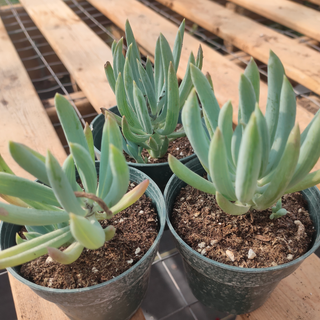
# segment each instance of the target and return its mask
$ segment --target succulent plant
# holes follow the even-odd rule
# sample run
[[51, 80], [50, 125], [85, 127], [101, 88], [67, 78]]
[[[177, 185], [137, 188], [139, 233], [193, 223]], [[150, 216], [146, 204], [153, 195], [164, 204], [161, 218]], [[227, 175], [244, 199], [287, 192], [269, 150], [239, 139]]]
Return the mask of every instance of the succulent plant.
[[[281, 206], [281, 197], [285, 194], [305, 189], [315, 185], [320, 182], [320, 170], [309, 173], [320, 157], [320, 113], [318, 112], [300, 136], [299, 125], [295, 125], [296, 111], [296, 98], [292, 86], [284, 74], [284, 69], [282, 63], [274, 53], [270, 52], [268, 67], [268, 96], [265, 115], [260, 111], [259, 102], [260, 79], [258, 67], [252, 58], [245, 71], [241, 76], [239, 88], [239, 104], [238, 123], [234, 131], [232, 125], [233, 108], [230, 100], [220, 109], [210, 83], [197, 67], [192, 64], [190, 68], [192, 80], [195, 88], [190, 94], [182, 111], [182, 121], [189, 140], [202, 165], [209, 176], [209, 181], [192, 172], [173, 157], [169, 155], [169, 164], [172, 170], [178, 177], [199, 190], [215, 195], [218, 205], [227, 213], [234, 215], [244, 214], [252, 209], [260, 211], [272, 207], [271, 219], [277, 218], [286, 214], [286, 210]], [[207, 132], [202, 123], [196, 91], [200, 100]]]
[[[99, 171], [99, 184], [97, 180], [97, 174], [94, 155], [92, 133], [88, 126], [83, 130], [75, 111], [68, 101], [58, 93], [55, 97], [56, 109], [70, 148], [70, 154], [61, 167], [55, 157], [48, 151], [46, 157], [22, 144], [10, 142], [9, 146], [10, 152], [15, 161], [25, 170], [38, 179], [41, 183], [16, 176], [0, 156], [0, 196], [10, 204], [0, 202], [0, 217], [2, 221], [25, 226], [27, 232], [23, 232], [26, 239], [22, 239], [17, 233], [16, 238], [17, 245], [0, 252], [0, 269], [19, 265], [49, 253], [52, 259], [64, 264], [72, 263], [79, 257], [84, 247], [90, 249], [97, 249], [114, 236], [116, 230], [112, 225], [104, 228], [100, 225], [99, 220], [111, 218], [117, 213], [134, 203], [145, 192], [149, 182], [147, 179], [126, 194], [129, 183], [129, 170], [122, 149], [122, 139], [120, 130], [114, 118], [108, 114], [104, 125], [101, 150], [101, 159]], [[76, 169], [80, 176], [84, 191], [76, 181]], [[58, 250], [62, 246], [67, 247], [64, 251]]]
[[121, 127], [125, 139], [124, 150], [139, 163], [144, 163], [149, 160], [141, 156], [142, 148], [147, 149], [151, 157], [160, 158], [166, 153], [170, 141], [186, 135], [182, 127], [175, 132], [178, 121], [180, 111], [186, 99], [192, 88], [192, 84], [189, 67], [190, 63], [196, 64], [201, 70], [202, 66], [203, 54], [200, 46], [196, 59], [191, 52], [184, 78], [179, 87], [176, 73], [179, 65], [185, 26], [185, 20], [181, 23], [176, 36], [172, 52], [166, 39], [161, 33], [157, 40], [154, 57], [154, 69], [149, 57], [143, 67], [136, 41], [128, 20], [125, 27], [126, 39], [128, 47], [125, 57], [123, 55], [123, 39], [113, 43], [112, 47], [113, 59], [113, 67], [107, 61], [105, 69], [108, 81], [116, 96], [118, 110], [122, 117], [116, 117], [118, 123]]

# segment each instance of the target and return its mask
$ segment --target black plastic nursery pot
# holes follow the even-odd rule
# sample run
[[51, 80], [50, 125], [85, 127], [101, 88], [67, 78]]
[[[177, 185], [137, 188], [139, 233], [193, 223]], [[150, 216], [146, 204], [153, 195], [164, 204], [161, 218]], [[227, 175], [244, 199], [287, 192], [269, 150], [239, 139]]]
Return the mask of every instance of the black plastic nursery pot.
[[[127, 162], [129, 166], [133, 167], [143, 172], [149, 176], [152, 180], [156, 182], [156, 183], [163, 192], [167, 183], [172, 174], [172, 172], [169, 166], [168, 162], [162, 163], [151, 164], [147, 164], [135, 163]], [[98, 160], [100, 160], [100, 153], [101, 145], [102, 131], [105, 120], [104, 114], [99, 114], [101, 115], [96, 116], [94, 120], [90, 124], [92, 130], [95, 149], [95, 153]], [[196, 157], [195, 153], [179, 160], [183, 163], [186, 163]], [[109, 110], [118, 115], [120, 115], [117, 106], [110, 108]], [[179, 116], [178, 123], [181, 123], [181, 117]]]
[[[111, 280], [100, 284], [85, 288], [77, 289], [52, 289], [35, 284], [23, 278], [19, 273], [20, 267], [8, 268], [8, 271], [18, 280], [25, 284], [41, 297], [56, 304], [71, 320], [104, 320], [108, 319], [117, 320], [125, 320], [130, 319], [140, 306], [145, 296], [147, 290], [149, 279], [150, 269], [158, 248], [160, 239], [164, 231], [165, 221], [166, 209], [162, 193], [158, 187], [151, 179], [145, 194], [152, 199], [152, 202], [157, 211], [159, 223], [159, 232], [154, 242], [150, 248], [140, 261], [125, 272]], [[15, 236], [22, 226], [13, 225], [8, 223], [1, 223], [0, 228], [0, 243], [1, 251], [15, 245]], [[135, 168], [130, 168], [130, 180], [137, 183], [141, 182], [149, 177]]]
[[[206, 306], [233, 314], [242, 314], [251, 312], [263, 305], [280, 281], [289, 275], [299, 267], [301, 263], [319, 247], [320, 243], [320, 193], [317, 187], [313, 187], [302, 191], [304, 197], [308, 204], [308, 209], [315, 228], [314, 240], [309, 251], [299, 258], [288, 263], [274, 267], [260, 268], [255, 269], [251, 268], [242, 268], [223, 264], [205, 257], [194, 250], [184, 242], [176, 232], [171, 224], [170, 219], [174, 202], [180, 191], [186, 184], [173, 174], [167, 185], [164, 194], [168, 212], [167, 219], [167, 223], [175, 239], [176, 245], [183, 258], [184, 265], [186, 270], [186, 276], [189, 284], [195, 297]], [[197, 158], [189, 162], [187, 165], [190, 169], [200, 175], [206, 173]]]

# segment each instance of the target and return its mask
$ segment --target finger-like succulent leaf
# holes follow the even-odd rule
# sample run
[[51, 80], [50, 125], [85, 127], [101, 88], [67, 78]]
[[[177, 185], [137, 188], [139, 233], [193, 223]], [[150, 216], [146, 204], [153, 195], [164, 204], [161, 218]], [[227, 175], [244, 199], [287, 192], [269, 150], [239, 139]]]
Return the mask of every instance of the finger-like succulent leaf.
[[259, 177], [260, 178], [263, 176], [268, 164], [269, 153], [270, 149], [270, 141], [268, 129], [267, 124], [265, 118], [260, 109], [258, 104], [256, 104], [255, 112], [257, 121], [258, 128], [261, 139], [262, 152], [261, 159], [261, 165]]
[[203, 178], [194, 172], [189, 169], [173, 156], [169, 154], [168, 159], [169, 165], [174, 174], [180, 179], [184, 181], [188, 184], [201, 191], [211, 194], [215, 194], [216, 190], [213, 184], [207, 180]]
[[73, 236], [81, 245], [89, 249], [98, 249], [104, 244], [105, 240], [105, 235], [103, 229], [98, 221], [92, 216], [88, 218], [83, 217], [70, 213], [70, 229]]
[[108, 207], [111, 207], [117, 203], [123, 196], [126, 192], [129, 184], [129, 169], [126, 163], [125, 157], [121, 151], [113, 145], [111, 143], [109, 152], [110, 154], [110, 166], [113, 178], [112, 181], [112, 185], [107, 195], [104, 200]]
[[135, 113], [129, 106], [126, 100], [126, 96], [124, 87], [121, 74], [119, 74], [116, 83], [116, 93], [117, 106], [121, 116], [125, 115], [130, 126], [139, 128], [140, 129], [142, 128]]
[[154, 88], [150, 80], [146, 70], [139, 61], [137, 61], [138, 65], [138, 69], [141, 79], [141, 81], [144, 87], [152, 114], [155, 115], [157, 110], [157, 103]]
[[111, 143], [121, 150], [122, 150], [122, 136], [116, 121], [115, 122], [115, 118], [109, 115], [106, 115], [105, 122], [103, 128], [102, 138], [101, 145], [101, 156], [99, 172], [99, 185], [97, 195], [102, 199], [104, 199], [108, 193], [112, 184], [113, 178], [111, 173], [110, 160], [110, 145]]
[[270, 50], [270, 54], [268, 64], [268, 96], [267, 100], [266, 113], [265, 115], [268, 128], [270, 141], [270, 145], [272, 145], [274, 140], [275, 134], [277, 129], [279, 113], [280, 99], [284, 73], [284, 69], [282, 64], [279, 58]]
[[162, 59], [160, 45], [160, 38], [158, 38], [156, 44], [154, 60], [154, 72], [155, 88], [156, 96], [158, 100], [162, 94], [164, 82], [164, 77], [165, 73], [163, 72]]
[[125, 30], [127, 46], [133, 45], [132, 46], [132, 47], [134, 58], [139, 60], [140, 62], [140, 55], [138, 47], [135, 39], [133, 33], [132, 29], [128, 20], [126, 20], [125, 26]]
[[[69, 238], [66, 242], [70, 240], [71, 238], [70, 230], [69, 225], [68, 227], [62, 228], [34, 239], [30, 241], [27, 241], [23, 243], [18, 246], [14, 246], [4, 250], [0, 251], [0, 264], [6, 258], [12, 257], [26, 251], [28, 251], [33, 248], [37, 247], [47, 242], [64, 235], [69, 234], [68, 238]], [[33, 258], [29, 259], [32, 260]]]
[[207, 172], [209, 171], [208, 157], [209, 145], [209, 140], [207, 135], [202, 125], [201, 120], [200, 110], [196, 95], [194, 88], [190, 94], [182, 111], [182, 121], [185, 131], [192, 146], [194, 150], [201, 162]]
[[298, 124], [292, 130], [290, 134], [282, 156], [280, 161], [275, 171], [273, 178], [268, 187], [262, 195], [255, 202], [258, 210], [263, 210], [268, 208], [274, 204], [284, 193], [287, 188], [292, 177], [299, 157], [300, 138], [300, 134]]
[[92, 160], [91, 155], [87, 151], [87, 150], [80, 145], [72, 143], [70, 143], [69, 146], [72, 155], [74, 159], [84, 188], [86, 192], [93, 193], [95, 194], [97, 187], [97, 176], [96, 171], [95, 164]]
[[121, 38], [117, 43], [115, 47], [113, 58], [113, 66], [114, 72], [114, 76], [116, 79], [119, 73], [123, 73], [124, 63], [124, 57], [122, 53], [123, 47], [123, 38]]
[[320, 183], [320, 170], [316, 170], [318, 171], [315, 171], [306, 175], [301, 181], [294, 185], [290, 188], [285, 191], [286, 194], [291, 193], [293, 193], [299, 191], [304, 190]]
[[234, 168], [231, 151], [231, 144], [233, 132], [232, 124], [233, 125], [232, 119], [233, 115], [233, 110], [232, 105], [230, 99], [228, 102], [223, 105], [220, 111], [219, 117], [218, 120], [218, 124], [223, 136], [227, 154], [228, 160], [232, 165], [233, 169]]
[[[59, 247], [63, 245], [72, 239], [71, 231], [67, 231], [61, 235], [55, 237], [47, 242], [43, 242], [46, 235], [39, 237], [33, 239], [22, 243], [14, 247], [12, 247], [4, 251], [2, 251], [3, 253], [8, 250], [12, 248], [18, 248], [19, 252], [17, 254], [9, 256], [2, 259], [0, 256], [0, 268], [2, 269], [19, 265], [35, 259], [47, 253], [47, 246], [54, 247]], [[29, 244], [31, 243], [33, 244], [32, 248], [28, 250], [23, 250], [22, 248], [25, 244]], [[40, 241], [42, 242], [40, 245], [36, 246], [36, 241]]]
[[177, 71], [180, 60], [181, 53], [184, 35], [185, 25], [185, 18], [180, 25], [176, 36], [173, 48], [173, 60], [175, 68], [176, 73]]
[[206, 78], [200, 70], [195, 66], [191, 64], [190, 67], [191, 75], [194, 86], [196, 88], [202, 107], [207, 115], [212, 129], [214, 130], [218, 125], [218, 119], [220, 108], [213, 91], [212, 88]]
[[179, 114], [179, 90], [178, 83], [172, 62], [171, 61], [169, 65], [168, 76], [168, 96], [167, 109], [165, 125], [162, 129], [158, 130], [157, 129], [157, 133], [163, 135], [167, 135], [173, 132], [177, 126]]
[[208, 155], [210, 176], [215, 187], [217, 191], [223, 195], [228, 199], [232, 201], [236, 200], [235, 190], [233, 184], [231, 180], [229, 171], [228, 166], [228, 161], [226, 148], [224, 138], [221, 131], [218, 126], [211, 141]]
[[10, 141], [9, 146], [10, 153], [14, 160], [25, 170], [34, 176], [42, 182], [48, 185], [49, 181], [47, 175], [44, 160], [44, 156], [41, 160], [23, 144], [17, 143]]
[[0, 156], [0, 172], [2, 172], [10, 174], [14, 174], [13, 172], [7, 164], [1, 155]]
[[249, 205], [243, 205], [230, 202], [229, 200], [225, 198], [222, 194], [217, 191], [216, 194], [216, 199], [219, 206], [223, 211], [229, 214], [234, 215], [241, 215], [246, 213], [250, 210], [251, 206]]
[[114, 93], [115, 91], [115, 84], [116, 82], [113, 69], [109, 61], [104, 66], [106, 76], [109, 84]]
[[94, 147], [93, 137], [92, 132], [87, 122], [84, 129], [84, 131], [85, 137], [87, 141], [88, 146], [92, 161], [95, 162], [95, 158]]
[[123, 134], [126, 139], [135, 143], [138, 144], [142, 142], [144, 142], [149, 139], [150, 136], [151, 138], [151, 134], [138, 135], [133, 132], [132, 131], [125, 117], [126, 116], [123, 116], [122, 121], [122, 126], [121, 124]]
[[314, 166], [318, 160], [320, 156], [320, 146], [319, 142], [320, 132], [320, 113], [315, 120], [310, 128], [303, 144], [301, 145], [299, 159], [293, 176], [288, 188], [294, 187], [293, 186], [301, 181], [311, 170]]
[[5, 173], [0, 173], [0, 194], [3, 194], [23, 199], [23, 201], [30, 200], [34, 201], [38, 201], [45, 204], [50, 204], [56, 206], [60, 206], [60, 205], [53, 192], [51, 188], [36, 182], [31, 181], [24, 178], [18, 177], [14, 175]]
[[36, 232], [23, 232], [23, 234], [27, 240], [31, 240], [40, 236], [41, 236], [41, 234]]
[[234, 165], [237, 165], [240, 146], [242, 138], [242, 128], [241, 124], [238, 124], [233, 133], [231, 144], [231, 149], [232, 157]]
[[191, 77], [190, 68], [190, 63], [195, 64], [195, 59], [193, 54], [191, 51], [189, 58], [186, 71], [183, 79], [180, 85], [179, 89], [179, 93], [180, 109], [182, 108], [193, 86]]
[[47, 250], [49, 255], [53, 260], [58, 262], [62, 264], [70, 264], [75, 261], [79, 258], [83, 250], [84, 246], [82, 245], [78, 242], [74, 242], [67, 248], [63, 251], [61, 251], [58, 249], [52, 247], [48, 247]]
[[75, 167], [74, 160], [72, 154], [70, 154], [66, 159], [63, 164], [62, 168], [69, 182], [72, 187], [73, 191], [80, 191], [82, 190], [78, 183], [76, 181]]
[[259, 175], [261, 164], [261, 140], [257, 124], [256, 115], [253, 113], [245, 129], [243, 134], [239, 152], [236, 173], [235, 190], [237, 198], [241, 203], [245, 204], [250, 202], [256, 190], [257, 184], [257, 180]]
[[47, 172], [50, 183], [50, 185], [54, 191], [55, 195], [59, 201], [60, 205], [68, 212], [72, 212], [78, 215], [83, 216], [85, 215], [85, 211], [81, 207], [77, 199], [74, 194], [72, 187], [69, 182], [67, 177], [64, 173], [58, 162], [48, 150], [47, 154], [46, 163]]
[[117, 229], [113, 226], [109, 226], [104, 229], [105, 237], [105, 241], [109, 241], [114, 237], [116, 230]]
[[13, 205], [0, 202], [0, 220], [6, 222], [14, 224], [23, 225], [29, 225], [40, 226], [47, 225], [64, 222], [69, 220], [69, 214], [65, 211], [54, 211], [38, 210], [31, 208], [25, 208]]
[[163, 70], [165, 77], [165, 81], [167, 84], [168, 71], [170, 62], [172, 62], [175, 68], [173, 56], [171, 51], [169, 43], [163, 35], [164, 34], [160, 34], [160, 46], [162, 61]]
[[28, 207], [28, 204], [20, 199], [16, 197], [8, 196], [9, 195], [0, 194], [0, 197], [7, 202], [14, 205], [21, 207], [26, 207], [24, 208]]
[[296, 112], [296, 99], [295, 94], [291, 85], [288, 79], [284, 76], [281, 93], [280, 100], [280, 111], [278, 119], [278, 123], [276, 132], [273, 144], [270, 152], [268, 165], [266, 173], [268, 173], [277, 166], [279, 162], [283, 152], [290, 133], [293, 127], [295, 122]]
[[250, 61], [246, 68], [244, 73], [250, 81], [254, 89], [256, 100], [257, 103], [259, 103], [260, 87], [260, 76], [258, 68], [255, 62], [252, 57], [251, 57]]
[[239, 89], [239, 109], [241, 113], [241, 121], [244, 126], [248, 123], [252, 113], [254, 112], [255, 108], [256, 101], [257, 101], [254, 88], [251, 82], [248, 77], [244, 74], [242, 74], [240, 78]]
[[203, 64], [203, 52], [202, 47], [200, 44], [199, 47], [196, 58], [196, 64], [195, 64], [201, 71]]
[[146, 190], [149, 184], [149, 180], [146, 179], [130, 191], [127, 193], [112, 207], [110, 209], [114, 215], [125, 209], [130, 206], [138, 200], [143, 194]]
[[[136, 109], [137, 117], [140, 124], [144, 131], [148, 134], [152, 134], [153, 130], [146, 103], [145, 99], [142, 92], [141, 91], [138, 87], [134, 81], [133, 85], [134, 89], [133, 88], [134, 101]], [[131, 125], [129, 119], [127, 119], [129, 124]]]
[[156, 94], [155, 89], [155, 84], [154, 80], [153, 71], [152, 63], [149, 57], [147, 57], [146, 67], [146, 71], [150, 80], [152, 86], [154, 90], [155, 95]]

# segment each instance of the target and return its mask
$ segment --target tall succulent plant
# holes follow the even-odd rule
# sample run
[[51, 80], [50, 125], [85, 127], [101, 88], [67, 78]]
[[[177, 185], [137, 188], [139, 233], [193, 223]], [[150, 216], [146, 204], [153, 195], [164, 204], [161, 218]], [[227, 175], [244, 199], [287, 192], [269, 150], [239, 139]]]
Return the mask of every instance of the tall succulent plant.
[[[199, 190], [216, 195], [217, 204], [226, 212], [233, 215], [241, 215], [252, 209], [263, 210], [275, 205], [272, 209], [271, 219], [279, 217], [286, 214], [286, 210], [281, 207], [281, 197], [285, 194], [305, 189], [315, 185], [320, 182], [320, 170], [310, 173], [320, 156], [320, 113], [318, 112], [300, 136], [299, 125], [295, 125], [296, 111], [296, 98], [292, 86], [284, 74], [284, 69], [282, 63], [274, 53], [270, 52], [268, 67], [268, 97], [265, 116], [261, 111], [259, 105], [260, 78], [257, 66], [252, 58], [240, 80], [239, 89], [239, 103], [238, 124], [233, 131], [232, 126], [233, 109], [230, 100], [220, 109], [210, 83], [196, 66], [190, 65], [191, 75], [195, 89], [190, 94], [182, 112], [182, 121], [187, 135], [204, 168], [210, 177], [210, 181], [206, 180], [192, 172], [173, 157], [169, 156], [169, 164], [172, 170], [178, 177]], [[208, 135], [202, 125], [200, 110], [197, 98], [196, 90], [201, 103]]]
[[[25, 226], [27, 230], [24, 234], [26, 239], [22, 239], [17, 233], [16, 239], [17, 245], [0, 252], [0, 269], [18, 265], [34, 259], [47, 253], [55, 260], [64, 264], [69, 264], [77, 259], [84, 248], [97, 249], [114, 236], [116, 230], [112, 225], [103, 229], [98, 221], [104, 219], [108, 219], [137, 201], [147, 188], [149, 181], [145, 180], [130, 192], [126, 193], [129, 183], [129, 170], [122, 152], [122, 137], [118, 126], [113, 116], [107, 116], [103, 130], [101, 150], [101, 160], [99, 172], [99, 184], [97, 180], [92, 134], [88, 126], [83, 130], [80, 122], [72, 106], [63, 96], [56, 94], [55, 101], [57, 112], [68, 142], [71, 154], [67, 158], [61, 168], [55, 157], [48, 151], [46, 157], [22, 144], [13, 142], [9, 143], [10, 152], [15, 161], [25, 170], [42, 182], [43, 184], [16, 176], [0, 155], [0, 191], [1, 197], [11, 204], [0, 202], [0, 217], [2, 221]], [[76, 168], [81, 179], [84, 191], [80, 187], [76, 180]], [[68, 246], [63, 252], [59, 250], [59, 246]]]
[[124, 150], [139, 163], [146, 163], [148, 159], [141, 156], [141, 149], [146, 148], [152, 158], [161, 158], [166, 152], [170, 141], [185, 135], [184, 129], [175, 132], [178, 121], [180, 111], [186, 99], [192, 88], [192, 84], [189, 66], [191, 62], [201, 69], [203, 57], [201, 46], [199, 49], [196, 60], [192, 52], [189, 57], [188, 66], [184, 78], [179, 87], [176, 73], [178, 68], [182, 47], [185, 25], [185, 20], [181, 23], [176, 36], [172, 52], [166, 39], [161, 33], [156, 43], [154, 58], [154, 69], [149, 57], [144, 67], [141, 60], [137, 44], [128, 20], [125, 27], [126, 39], [128, 47], [125, 58], [122, 53], [123, 45], [123, 39], [113, 43], [112, 47], [113, 59], [113, 68], [108, 61], [105, 66], [106, 74], [110, 85], [116, 96], [118, 109], [122, 117], [116, 117], [125, 139]]

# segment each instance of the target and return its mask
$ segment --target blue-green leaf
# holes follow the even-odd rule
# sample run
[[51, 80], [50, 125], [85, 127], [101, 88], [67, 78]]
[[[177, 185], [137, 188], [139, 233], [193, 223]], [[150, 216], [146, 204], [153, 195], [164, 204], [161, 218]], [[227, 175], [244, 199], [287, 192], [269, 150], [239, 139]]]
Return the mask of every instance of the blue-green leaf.
[[51, 187], [54, 191], [55, 195], [59, 201], [61, 205], [67, 212], [71, 212], [80, 216], [84, 216], [86, 213], [81, 207], [77, 199], [74, 194], [72, 187], [69, 182], [67, 177], [64, 173], [58, 162], [48, 150], [47, 154], [46, 163], [47, 172]]

